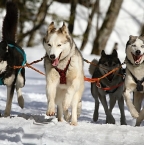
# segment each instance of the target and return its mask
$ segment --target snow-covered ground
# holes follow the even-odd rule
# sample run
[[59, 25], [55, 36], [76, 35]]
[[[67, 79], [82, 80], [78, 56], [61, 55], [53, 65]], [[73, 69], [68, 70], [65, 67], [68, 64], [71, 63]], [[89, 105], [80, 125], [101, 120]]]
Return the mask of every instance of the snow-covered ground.
[[[131, 116], [125, 105], [125, 110], [127, 122], [128, 126], [121, 126], [119, 121], [120, 119], [120, 115], [117, 103], [113, 111], [114, 116], [116, 120], [116, 125], [105, 124], [105, 114], [102, 105], [100, 105], [100, 114], [98, 122], [94, 123], [92, 120], [93, 111], [94, 107], [94, 101], [91, 95], [90, 88], [90, 83], [85, 82], [85, 89], [82, 100], [82, 113], [78, 121], [78, 126], [72, 126], [65, 122], [58, 122], [55, 117], [49, 117], [45, 115], [47, 107], [47, 102], [45, 92], [45, 80], [44, 76], [26, 67], [26, 85], [22, 90], [25, 101], [25, 105], [24, 110], [20, 108], [17, 103], [17, 97], [15, 93], [13, 102], [12, 107], [11, 117], [4, 118], [0, 118], [0, 145], [35, 145], [33, 144], [40, 145], [81, 145], [107, 145], [111, 144], [120, 145], [133, 145], [137, 144], [139, 145], [143, 145], [144, 141], [144, 134], [143, 125], [140, 127], [134, 127], [135, 120]], [[28, 63], [34, 61], [32, 60], [37, 60], [44, 56], [44, 50], [42, 45], [40, 45], [36, 48], [32, 49], [25, 49], [27, 56]], [[0, 108], [2, 114], [6, 103], [6, 90], [5, 86], [0, 86]], [[35, 67], [43, 72], [43, 61], [33, 66]], [[90, 77], [88, 70], [89, 64], [85, 63], [85, 67], [84, 68], [86, 77]], [[88, 60], [92, 60], [95, 56], [89, 56], [84, 55]]]
[[[65, 145], [130, 145], [144, 145], [144, 128], [143, 130], [144, 123], [139, 127], [134, 127], [135, 121], [131, 116], [125, 104], [125, 112], [127, 121], [127, 125], [121, 126], [119, 121], [120, 117], [119, 109], [117, 103], [113, 110], [113, 114], [116, 120], [116, 125], [105, 124], [105, 114], [102, 106], [100, 103], [99, 115], [99, 119], [97, 123], [93, 123], [92, 119], [94, 107], [94, 100], [91, 95], [90, 88], [90, 83], [85, 82], [85, 88], [82, 99], [82, 112], [80, 117], [78, 120], [78, 126], [72, 126], [65, 122], [58, 122], [55, 117], [49, 117], [45, 115], [47, 107], [47, 101], [45, 93], [45, 80], [44, 76], [26, 67], [26, 85], [22, 90], [25, 102], [25, 106], [23, 110], [18, 106], [16, 94], [15, 93], [12, 105], [11, 117], [3, 118], [2, 116], [0, 119], [0, 145]], [[144, 8], [144, 1], [142, 0], [137, 1], [133, 0], [128, 0], [123, 2], [122, 8], [115, 27], [107, 46], [107, 52], [109, 52], [113, 45], [115, 41], [119, 43], [119, 49], [118, 51], [121, 61], [123, 61], [125, 56], [125, 44], [128, 39], [129, 35], [138, 35], [140, 29], [138, 24], [143, 22]], [[33, 48], [24, 48], [27, 56], [27, 61], [30, 62], [37, 60], [44, 56], [45, 52], [42, 45], [39, 45]], [[78, 32], [81, 27], [81, 32], [84, 31], [85, 23], [87, 21], [82, 14], [86, 15], [86, 11], [84, 7], [79, 6], [77, 20], [76, 24], [77, 26], [74, 32]], [[6, 104], [6, 86], [0, 86], [0, 110], [2, 114]], [[51, 8], [51, 12], [57, 9], [57, 13], [61, 13], [61, 15], [68, 14], [69, 6], [67, 5], [64, 6], [57, 3], [54, 3]], [[91, 47], [91, 39], [89, 42], [86, 48], [82, 54], [84, 58], [90, 61], [97, 56], [89, 55]], [[85, 76], [90, 77], [88, 70], [89, 64], [84, 63]], [[33, 65], [38, 69], [44, 72], [43, 66], [43, 62]], [[102, 1], [104, 12], [110, 1], [106, 0]], [[132, 18], [137, 15], [137, 21], [135, 22]], [[92, 29], [91, 37], [94, 37], [94, 32]], [[76, 40], [77, 45], [80, 46], [80, 41]], [[60, 10], [61, 6], [63, 8]]]

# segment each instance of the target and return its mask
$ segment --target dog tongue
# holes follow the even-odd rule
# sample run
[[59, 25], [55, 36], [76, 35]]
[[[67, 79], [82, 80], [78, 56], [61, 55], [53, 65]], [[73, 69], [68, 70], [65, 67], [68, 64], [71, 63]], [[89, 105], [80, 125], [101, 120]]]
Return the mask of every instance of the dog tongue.
[[53, 59], [52, 64], [53, 66], [57, 66], [59, 62], [58, 58], [54, 60]]
[[138, 56], [135, 56], [134, 59], [135, 59], [135, 63], [139, 63], [141, 61], [142, 55]]

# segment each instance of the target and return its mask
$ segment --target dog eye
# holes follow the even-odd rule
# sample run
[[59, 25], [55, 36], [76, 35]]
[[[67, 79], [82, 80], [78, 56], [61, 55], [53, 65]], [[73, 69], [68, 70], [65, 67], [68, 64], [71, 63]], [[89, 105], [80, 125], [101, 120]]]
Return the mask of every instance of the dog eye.
[[52, 45], [48, 43], [48, 46], [50, 46]]
[[140, 46], [143, 48], [144, 48], [144, 45]]
[[136, 47], [136, 45], [132, 45], [132, 47]]
[[60, 44], [56, 45], [59, 47], [62, 45]]

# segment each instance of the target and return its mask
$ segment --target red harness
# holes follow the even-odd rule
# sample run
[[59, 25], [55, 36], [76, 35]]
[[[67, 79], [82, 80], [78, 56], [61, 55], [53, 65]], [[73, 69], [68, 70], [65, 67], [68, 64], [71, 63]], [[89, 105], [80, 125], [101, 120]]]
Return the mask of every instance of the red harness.
[[60, 69], [56, 67], [55, 68], [59, 74], [60, 76], [60, 84], [66, 84], [66, 73], [70, 63], [71, 59], [72, 58], [70, 58], [65, 68], [63, 69], [65, 70]]
[[112, 90], [117, 88], [122, 85], [123, 85], [124, 81], [122, 81], [122, 82], [114, 86], [113, 86], [102, 88], [100, 83], [96, 83], [96, 85], [99, 89], [100, 88], [105, 91]]

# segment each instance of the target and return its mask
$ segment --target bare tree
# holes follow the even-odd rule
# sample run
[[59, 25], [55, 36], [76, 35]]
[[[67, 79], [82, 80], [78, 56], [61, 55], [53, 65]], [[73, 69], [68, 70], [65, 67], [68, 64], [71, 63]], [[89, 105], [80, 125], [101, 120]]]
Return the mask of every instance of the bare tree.
[[[48, 0], [43, 0], [40, 7], [39, 8], [37, 15], [36, 14], [35, 18], [33, 22], [34, 27], [35, 26], [39, 24], [41, 23], [39, 22], [43, 21], [41, 20], [45, 18], [47, 11], [48, 7], [47, 6]], [[29, 39], [27, 43], [28, 48], [29, 47], [33, 46], [34, 42], [34, 38], [36, 33], [36, 31], [33, 31], [30, 35]]]
[[71, 34], [73, 33], [74, 25], [75, 17], [76, 13], [76, 9], [78, 1], [79, 0], [71, 0], [71, 11], [70, 15], [68, 28]]
[[[78, 0], [78, 3], [88, 8], [89, 7], [91, 7], [93, 2], [90, 1], [92, 0]], [[70, 3], [74, 0], [53, 0], [61, 3]]]
[[87, 27], [83, 35], [83, 39], [80, 50], [83, 50], [87, 43], [89, 35], [90, 30], [93, 17], [97, 9], [97, 13], [99, 16], [98, 12], [99, 14], [98, 8], [99, 10], [98, 6], [99, 8], [99, 0], [96, 0], [94, 4], [93, 3], [92, 11], [89, 17]]
[[36, 17], [34, 21], [33, 22], [34, 24], [32, 25], [34, 25], [32, 29], [24, 33], [20, 33], [19, 38], [17, 42], [17, 43], [21, 44], [19, 43], [22, 43], [23, 40], [26, 36], [31, 35], [30, 39], [28, 44], [30, 44], [27, 46], [31, 46], [33, 42], [33, 38], [36, 30], [38, 30], [44, 23], [45, 18], [47, 14], [47, 11], [52, 2], [49, 4], [48, 5], [48, 0], [43, 0], [40, 7]]
[[95, 54], [100, 55], [102, 49], [103, 50], [104, 50], [108, 40], [113, 29], [117, 18], [122, 4], [123, 0], [111, 0], [111, 2], [108, 10], [106, 14], [105, 18], [101, 27], [98, 32], [98, 33], [95, 38], [92, 51], [91, 54]]
[[141, 26], [140, 35], [144, 36], [144, 24]]

